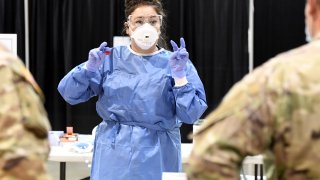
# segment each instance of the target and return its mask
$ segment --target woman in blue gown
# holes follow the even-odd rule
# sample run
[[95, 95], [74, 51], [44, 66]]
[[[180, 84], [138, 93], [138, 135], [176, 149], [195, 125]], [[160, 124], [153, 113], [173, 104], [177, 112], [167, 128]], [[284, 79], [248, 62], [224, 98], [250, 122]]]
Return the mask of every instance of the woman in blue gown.
[[84, 102], [94, 96], [99, 96], [96, 105], [97, 112], [103, 120], [97, 128], [91, 174], [91, 179], [96, 180], [108, 179], [115, 180], [161, 180], [163, 172], [177, 172], [182, 171], [180, 127], [182, 123], [192, 124], [199, 119], [207, 107], [204, 88], [195, 68], [190, 60], [182, 37], [180, 41], [180, 47], [172, 40], [173, 52], [160, 48], [163, 39], [161, 33], [164, 15], [161, 2], [157, 0], [127, 0], [126, 5], [126, 15], [128, 19], [125, 24], [125, 31], [131, 38], [130, 46], [122, 46], [111, 48], [107, 47], [107, 43], [102, 43], [99, 48], [92, 49], [89, 53], [88, 61], [72, 69], [59, 83], [58, 90], [65, 100], [72, 105]]

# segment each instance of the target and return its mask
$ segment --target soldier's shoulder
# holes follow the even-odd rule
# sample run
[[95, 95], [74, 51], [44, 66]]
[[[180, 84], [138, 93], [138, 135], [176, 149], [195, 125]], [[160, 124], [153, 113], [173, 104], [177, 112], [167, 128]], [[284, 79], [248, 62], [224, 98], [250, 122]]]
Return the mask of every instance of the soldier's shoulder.
[[262, 65], [261, 66], [257, 68], [263, 71], [293, 71], [297, 70], [301, 68], [301, 65], [306, 64], [306, 62], [310, 62], [319, 60], [320, 56], [319, 52], [320, 50], [320, 46], [318, 47], [311, 43], [309, 43], [290, 50], [284, 52], [277, 55], [270, 59]]
[[276, 61], [289, 61], [290, 63], [294, 63], [300, 60], [303, 61], [304, 61], [307, 59], [312, 59], [319, 58], [320, 56], [319, 52], [320, 50], [320, 42], [313, 42], [311, 43], [305, 44], [296, 48], [289, 50], [285, 52], [281, 53], [273, 58], [276, 59], [278, 60]]
[[15, 55], [5, 51], [0, 51], [0, 67], [6, 67], [11, 69], [12, 71], [12, 72], [16, 73], [20, 75], [21, 75], [25, 74], [23, 73], [26, 69], [24, 65], [19, 58]]
[[260, 69], [261, 73], [265, 75], [266, 80], [269, 89], [275, 89], [278, 91], [285, 87], [287, 89], [289, 88], [294, 89], [295, 87], [302, 86], [302, 84], [307, 83], [310, 78], [315, 81], [315, 77], [319, 77], [318, 73], [320, 68], [320, 43], [318, 47], [315, 43], [310, 43], [299, 47], [280, 54], [271, 59]]
[[0, 49], [0, 67], [10, 66], [12, 62], [13, 63], [15, 60], [15, 56], [10, 53], [9, 53], [5, 51], [1, 51]]
[[34, 79], [32, 75], [28, 69], [27, 69], [23, 63], [19, 58], [19, 57], [9, 52], [0, 50], [0, 69], [3, 68], [9, 68], [11, 72], [12, 72], [16, 75], [22, 78], [33, 87], [36, 92], [43, 98], [43, 94], [42, 91], [39, 86]]

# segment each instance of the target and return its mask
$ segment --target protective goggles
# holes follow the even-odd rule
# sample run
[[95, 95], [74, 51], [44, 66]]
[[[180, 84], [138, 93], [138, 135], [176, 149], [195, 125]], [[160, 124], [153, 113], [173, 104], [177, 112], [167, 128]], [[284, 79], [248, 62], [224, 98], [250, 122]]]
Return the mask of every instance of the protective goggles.
[[145, 24], [145, 23], [149, 23], [151, 25], [155, 27], [160, 27], [162, 24], [162, 17], [163, 19], [162, 15], [157, 15], [146, 17], [141, 16], [135, 17], [134, 17], [131, 15], [128, 16], [128, 21], [131, 26], [135, 28], [139, 27]]

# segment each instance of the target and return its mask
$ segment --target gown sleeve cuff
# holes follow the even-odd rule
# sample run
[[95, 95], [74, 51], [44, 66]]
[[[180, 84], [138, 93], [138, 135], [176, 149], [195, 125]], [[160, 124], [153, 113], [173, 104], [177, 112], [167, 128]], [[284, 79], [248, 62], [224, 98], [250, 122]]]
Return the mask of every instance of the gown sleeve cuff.
[[175, 83], [175, 87], [180, 87], [185, 85], [189, 82], [188, 81], [186, 77], [185, 75], [184, 77], [180, 78], [174, 78]]

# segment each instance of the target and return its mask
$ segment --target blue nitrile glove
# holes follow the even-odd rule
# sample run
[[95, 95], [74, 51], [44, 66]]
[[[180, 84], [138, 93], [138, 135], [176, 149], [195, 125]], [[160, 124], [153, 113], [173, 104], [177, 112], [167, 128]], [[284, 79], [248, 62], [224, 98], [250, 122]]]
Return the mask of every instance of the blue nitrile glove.
[[172, 76], [177, 78], [181, 78], [186, 76], [186, 74], [185, 70], [186, 64], [189, 59], [189, 54], [186, 49], [185, 46], [185, 42], [183, 38], [180, 38], [180, 49], [178, 46], [175, 42], [171, 40], [170, 42], [172, 46], [174, 51], [170, 58], [169, 62], [171, 69]]
[[100, 48], [95, 48], [91, 50], [90, 49], [88, 60], [86, 63], [86, 67], [88, 71], [94, 72], [97, 71], [100, 66], [105, 58], [106, 58], [106, 56], [110, 54], [111, 50], [111, 48], [107, 47], [107, 43], [105, 42], [104, 42], [98, 47]]

